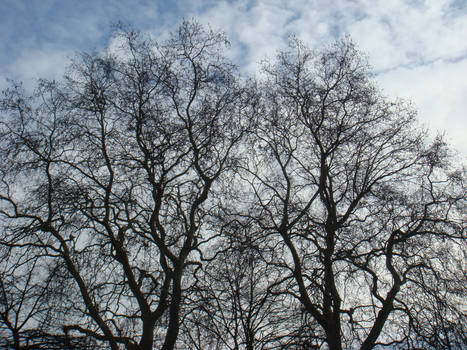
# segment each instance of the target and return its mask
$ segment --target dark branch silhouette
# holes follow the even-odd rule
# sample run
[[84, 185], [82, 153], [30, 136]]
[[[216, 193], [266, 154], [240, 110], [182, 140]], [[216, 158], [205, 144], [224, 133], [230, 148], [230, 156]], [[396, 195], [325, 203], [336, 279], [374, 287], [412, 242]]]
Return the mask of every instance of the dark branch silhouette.
[[1, 347], [20, 349], [269, 349], [350, 349], [395, 348], [460, 349], [467, 346], [465, 331], [466, 311], [465, 172], [440, 136], [431, 141], [416, 120], [416, 114], [407, 102], [387, 100], [374, 84], [368, 63], [348, 38], [315, 52], [297, 40], [292, 40], [289, 48], [264, 66], [264, 75], [256, 80], [242, 77], [224, 54], [227, 38], [193, 22], [186, 22], [164, 42], [119, 26], [107, 51], [76, 56], [62, 82], [41, 80], [31, 97], [17, 83], [5, 90], [1, 103], [0, 140], [0, 329]]

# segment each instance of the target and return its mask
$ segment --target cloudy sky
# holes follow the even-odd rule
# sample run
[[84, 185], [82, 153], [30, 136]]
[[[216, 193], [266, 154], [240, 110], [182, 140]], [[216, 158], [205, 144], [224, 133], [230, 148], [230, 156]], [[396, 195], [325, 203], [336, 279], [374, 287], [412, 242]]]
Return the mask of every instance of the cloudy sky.
[[60, 79], [70, 57], [81, 51], [98, 51], [108, 44], [111, 25], [119, 21], [158, 35], [177, 28], [182, 20], [193, 18], [227, 33], [232, 45], [229, 55], [246, 73], [255, 73], [259, 62], [285, 46], [290, 35], [295, 34], [310, 46], [317, 48], [348, 34], [368, 56], [379, 85], [387, 96], [410, 99], [419, 111], [419, 118], [426, 127], [446, 133], [447, 139], [465, 161], [467, 153], [467, 0], [232, 0], [228, 1], [204, 0], [0, 0], [0, 88], [7, 87], [6, 78], [23, 81], [26, 87], [33, 86], [34, 79], [40, 77]]

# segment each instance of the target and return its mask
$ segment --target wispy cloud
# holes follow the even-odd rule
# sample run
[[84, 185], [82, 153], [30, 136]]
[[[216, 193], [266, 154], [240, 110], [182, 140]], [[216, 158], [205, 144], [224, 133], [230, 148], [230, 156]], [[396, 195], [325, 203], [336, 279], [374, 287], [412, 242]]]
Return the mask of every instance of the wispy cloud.
[[465, 155], [467, 151], [467, 142], [465, 136], [467, 132], [467, 82], [465, 78], [467, 74], [467, 42], [464, 37], [467, 32], [467, 1], [422, 1], [392, 0], [380, 1], [358, 0], [316, 1], [294, 0], [288, 2], [278, 1], [258, 1], [220, 2], [207, 10], [199, 11], [194, 10], [192, 15], [226, 30], [231, 38], [235, 38], [238, 59], [244, 61], [243, 66], [250, 71], [257, 69], [257, 62], [274, 51], [285, 46], [289, 34], [293, 33], [313, 47], [319, 47], [331, 41], [348, 34], [368, 56], [380, 85], [388, 96], [410, 98], [418, 108], [421, 121], [432, 128], [447, 131], [447, 135], [452, 144]]
[[286, 46], [289, 35], [294, 34], [313, 47], [317, 48], [348, 33], [361, 49], [367, 53], [381, 86], [387, 95], [411, 98], [418, 108], [421, 120], [432, 127], [446, 130], [454, 146], [467, 155], [467, 115], [466, 82], [467, 70], [467, 0], [388, 0], [384, 1], [358, 0], [240, 0], [144, 1], [71, 1], [47, 0], [39, 1], [3, 0], [0, 5], [0, 27], [3, 37], [0, 45], [0, 75], [26, 80], [38, 76], [55, 76], [63, 71], [70, 55], [77, 51], [99, 49], [108, 44], [110, 25], [119, 20], [156, 35], [176, 28], [182, 19], [196, 18], [203, 23], [226, 32], [232, 43], [232, 49], [228, 54], [241, 66], [244, 72], [252, 73], [258, 71], [258, 62]]

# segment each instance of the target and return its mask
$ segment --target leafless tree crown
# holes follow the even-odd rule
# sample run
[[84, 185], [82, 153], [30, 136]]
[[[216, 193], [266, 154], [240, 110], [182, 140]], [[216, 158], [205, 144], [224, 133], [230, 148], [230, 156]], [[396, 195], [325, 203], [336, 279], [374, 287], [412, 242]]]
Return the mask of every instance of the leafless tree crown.
[[160, 42], [131, 29], [119, 27], [105, 53], [83, 54], [73, 60], [62, 82], [42, 80], [30, 97], [17, 83], [4, 91], [1, 103], [0, 140], [0, 347], [19, 349], [299, 349], [359, 349], [386, 348], [463, 349], [467, 344], [465, 333], [467, 283], [465, 248], [466, 201], [465, 172], [441, 136], [431, 141], [417, 122], [415, 112], [407, 102], [386, 99], [373, 81], [369, 65], [350, 39], [340, 40], [317, 52], [293, 38], [288, 49], [263, 66], [263, 76], [257, 81], [243, 77], [223, 53], [228, 43], [224, 35], [207, 29], [195, 22], [185, 22], [166, 41]]

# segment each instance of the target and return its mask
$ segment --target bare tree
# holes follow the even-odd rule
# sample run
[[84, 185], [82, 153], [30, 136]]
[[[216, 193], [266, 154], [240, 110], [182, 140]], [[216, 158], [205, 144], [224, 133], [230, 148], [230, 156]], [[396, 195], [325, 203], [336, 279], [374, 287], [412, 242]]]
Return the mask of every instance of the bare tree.
[[83, 54], [73, 61], [63, 82], [41, 81], [31, 97], [17, 85], [5, 90], [1, 105], [0, 138], [0, 169], [1, 325], [16, 348], [34, 346], [127, 349], [370, 349], [375, 347], [434, 348], [459, 349], [466, 346], [465, 169], [456, 165], [442, 137], [429, 141], [416, 121], [415, 113], [407, 103], [388, 101], [373, 84], [368, 64], [349, 40], [340, 41], [320, 52], [311, 51], [297, 40], [265, 68], [266, 79], [255, 84], [239, 77], [234, 66], [223, 56], [226, 38], [193, 22], [186, 22], [163, 43], [129, 29], [120, 28], [103, 54]]
[[205, 30], [195, 22], [186, 22], [165, 43], [158, 43], [131, 30], [119, 31], [106, 55], [82, 55], [72, 64], [63, 84], [42, 81], [34, 96], [28, 99], [19, 88], [8, 89], [3, 102], [3, 115], [1, 125], [1, 213], [5, 228], [2, 244], [21, 247], [60, 266], [61, 284], [69, 289], [59, 308], [65, 331], [90, 336], [115, 350], [123, 346], [129, 349], [174, 348], [179, 331], [185, 289], [190, 288], [190, 276], [200, 264], [201, 252], [198, 247], [210, 235], [203, 222], [214, 202], [209, 199], [218, 179], [236, 163], [235, 150], [244, 133], [248, 118], [243, 116], [251, 98], [234, 75], [234, 68], [222, 55], [222, 46], [227, 43], [223, 35]]
[[[262, 234], [248, 225], [239, 225], [238, 221], [233, 220], [221, 229], [223, 238], [212, 249], [212, 257], [205, 256], [205, 267], [198, 277], [200, 281], [192, 294], [193, 311], [188, 315], [185, 326], [186, 343], [191, 344], [196, 349], [228, 349], [237, 350], [272, 349], [283, 348], [290, 337], [291, 329], [295, 326], [294, 321], [299, 311], [294, 314], [294, 304], [289, 297], [281, 293], [273, 293], [270, 287], [279, 279], [280, 270], [272, 268], [268, 263], [278, 251], [258, 250], [258, 243]], [[228, 217], [220, 220], [228, 221]]]
[[61, 302], [64, 292], [57, 273], [56, 266], [47, 265], [50, 260], [36, 255], [29, 249], [25, 250], [20, 247], [8, 247], [3, 246], [1, 250], [0, 263], [0, 336], [0, 347], [26, 350], [27, 349], [90, 349], [95, 348], [96, 344], [91, 338], [84, 336], [70, 336], [65, 333], [60, 325], [54, 321], [57, 314], [57, 307]]
[[46, 307], [47, 285], [40, 284], [35, 277], [38, 273], [37, 265], [41, 262], [34, 259], [30, 265], [27, 255], [20, 254], [12, 254], [8, 249], [4, 249], [1, 256], [0, 289], [0, 333], [3, 340], [0, 345], [7, 347], [11, 346], [15, 349], [20, 349], [25, 347], [32, 340], [25, 333], [33, 327], [37, 329], [38, 323], [43, 325], [48, 323], [48, 311]]
[[414, 112], [406, 103], [386, 101], [372, 82], [367, 63], [349, 40], [340, 41], [320, 52], [311, 51], [295, 39], [289, 51], [280, 53], [274, 63], [266, 66], [267, 80], [264, 84], [265, 113], [253, 141], [252, 154], [243, 174], [251, 189], [246, 217], [256, 220], [273, 242], [281, 241], [288, 252], [275, 263], [284, 269], [283, 289], [300, 301], [308, 318], [316, 325], [314, 346], [335, 349], [351, 348], [370, 349], [377, 345], [402, 346], [461, 348], [466, 343], [462, 333], [465, 322], [465, 258], [461, 255], [465, 248], [465, 175], [463, 169], [456, 169], [450, 161], [443, 140], [438, 138], [430, 145], [416, 121]]

